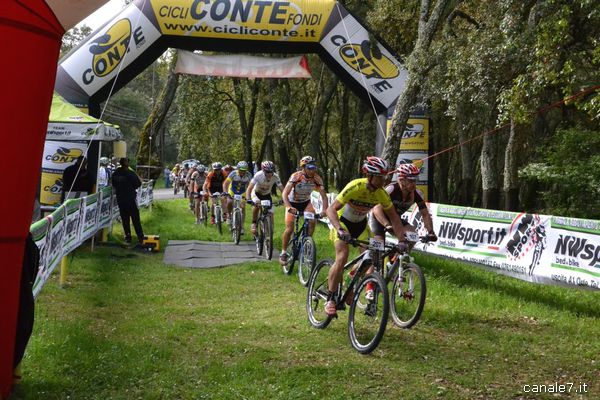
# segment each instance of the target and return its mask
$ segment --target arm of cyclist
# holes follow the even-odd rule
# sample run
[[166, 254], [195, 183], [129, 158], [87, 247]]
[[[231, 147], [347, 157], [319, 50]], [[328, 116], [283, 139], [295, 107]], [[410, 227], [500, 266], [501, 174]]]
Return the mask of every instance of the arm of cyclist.
[[341, 227], [341, 224], [338, 216], [338, 212], [344, 205], [336, 199], [333, 204], [330, 205], [326, 210], [326, 214], [330, 222], [336, 231], [340, 239], [346, 241], [350, 239], [350, 235], [346, 230]]
[[[320, 193], [322, 200], [322, 210], [327, 210], [329, 206], [327, 194], [324, 189], [323, 186], [320, 186], [318, 190], [319, 194]], [[321, 216], [324, 216], [325, 213], [324, 214], [322, 211]]]
[[394, 235], [400, 240], [398, 241], [403, 241], [404, 239], [405, 230], [401, 220], [394, 207], [391, 207], [386, 211], [381, 204], [377, 204], [372, 210], [373, 215], [379, 223], [385, 227], [386, 231], [393, 231]]
[[426, 206], [425, 208], [421, 209], [420, 211], [422, 215], [425, 227], [427, 229], [428, 233], [428, 241], [433, 242], [437, 241], [437, 235], [436, 235], [434, 230], [433, 223], [431, 215], [428, 210]]
[[289, 209], [290, 213], [294, 213], [297, 209], [293, 208], [288, 198], [290, 193], [293, 186], [292, 183], [288, 182], [284, 188], [282, 192], [282, 200], [285, 206], [285, 207]]
[[254, 203], [252, 200], [251, 194], [253, 189], [255, 185], [253, 181], [249, 181], [251, 182], [249, 183], [245, 193], [246, 202], [251, 205], [254, 205]]
[[223, 187], [223, 192], [224, 194], [228, 193], [230, 184], [231, 184], [231, 180], [232, 179], [228, 178], [223, 182], [222, 189]]

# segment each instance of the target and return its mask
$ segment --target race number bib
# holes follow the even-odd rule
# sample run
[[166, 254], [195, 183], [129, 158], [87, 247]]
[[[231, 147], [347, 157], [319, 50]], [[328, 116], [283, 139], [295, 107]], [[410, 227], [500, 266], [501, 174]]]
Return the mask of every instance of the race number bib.
[[383, 251], [385, 248], [384, 241], [380, 239], [374, 238], [370, 238], [369, 243], [369, 249]]
[[306, 212], [305, 210], [304, 214], [304, 218], [308, 220], [312, 220], [316, 218], [315, 217], [314, 213], [310, 212]]
[[411, 242], [417, 242], [419, 241], [419, 237], [417, 233], [416, 232], [408, 231], [410, 232], [406, 232], [405, 235], [406, 239]]
[[234, 200], [241, 201], [242, 201], [242, 195], [238, 194], [234, 194]]
[[271, 201], [269, 200], [261, 200], [260, 204], [262, 205], [260, 206], [266, 207], [270, 207], [271, 205]]

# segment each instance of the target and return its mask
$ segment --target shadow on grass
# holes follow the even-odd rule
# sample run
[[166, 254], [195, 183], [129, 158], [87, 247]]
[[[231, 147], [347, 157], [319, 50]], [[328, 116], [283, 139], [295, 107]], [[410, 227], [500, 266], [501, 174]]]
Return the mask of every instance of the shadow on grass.
[[469, 287], [487, 290], [530, 302], [542, 304], [557, 310], [573, 312], [577, 316], [583, 316], [595, 318], [600, 318], [600, 297], [597, 292], [587, 291], [571, 288], [565, 288], [531, 283], [497, 274], [472, 266], [436, 257], [419, 255], [416, 260], [424, 269], [425, 275], [450, 282], [460, 287]]

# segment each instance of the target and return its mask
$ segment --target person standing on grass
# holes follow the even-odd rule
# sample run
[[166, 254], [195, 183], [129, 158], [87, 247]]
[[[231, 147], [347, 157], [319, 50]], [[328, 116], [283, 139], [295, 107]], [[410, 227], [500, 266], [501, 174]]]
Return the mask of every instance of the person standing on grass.
[[130, 218], [134, 226], [139, 244], [141, 245], [144, 239], [144, 235], [140, 220], [139, 210], [136, 203], [137, 194], [135, 190], [140, 187], [142, 183], [139, 177], [134, 171], [129, 168], [129, 160], [126, 158], [120, 158], [120, 167], [116, 169], [112, 177], [112, 183], [115, 190], [124, 232], [126, 242], [131, 244], [131, 237]]

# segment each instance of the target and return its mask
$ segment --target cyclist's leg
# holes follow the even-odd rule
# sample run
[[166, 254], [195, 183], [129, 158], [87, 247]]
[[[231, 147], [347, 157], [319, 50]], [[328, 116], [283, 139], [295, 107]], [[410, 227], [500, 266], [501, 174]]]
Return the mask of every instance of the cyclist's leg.
[[200, 205], [202, 198], [202, 197], [199, 193], [195, 193], [194, 196], [194, 212], [196, 219], [197, 222], [200, 216]]

